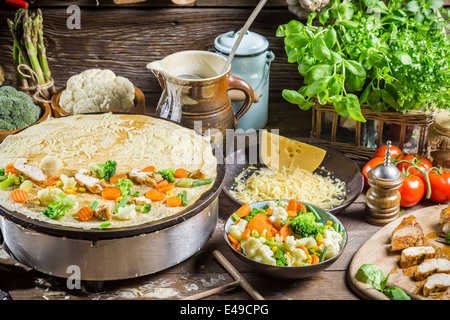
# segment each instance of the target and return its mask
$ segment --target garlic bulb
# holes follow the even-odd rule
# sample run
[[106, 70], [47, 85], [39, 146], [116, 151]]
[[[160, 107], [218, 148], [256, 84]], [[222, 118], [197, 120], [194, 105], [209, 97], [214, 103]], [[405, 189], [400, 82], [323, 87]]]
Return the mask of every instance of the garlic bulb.
[[307, 18], [311, 12], [319, 11], [323, 9], [328, 5], [330, 1], [328, 0], [286, 0], [286, 2], [288, 6], [288, 10], [300, 18]]

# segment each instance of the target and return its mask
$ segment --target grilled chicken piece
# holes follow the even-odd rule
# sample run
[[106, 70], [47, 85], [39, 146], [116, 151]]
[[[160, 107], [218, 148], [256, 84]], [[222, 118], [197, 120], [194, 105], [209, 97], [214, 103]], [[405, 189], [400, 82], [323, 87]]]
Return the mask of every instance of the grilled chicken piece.
[[450, 233], [450, 206], [441, 211], [440, 216], [439, 223], [443, 225], [442, 229], [444, 234]]
[[105, 221], [111, 221], [112, 219], [111, 213], [113, 209], [113, 205], [107, 203], [103, 203], [98, 206], [97, 207], [94, 212], [94, 215], [98, 218]]
[[406, 268], [412, 266], [417, 265], [421, 263], [426, 259], [431, 259], [435, 257], [435, 249], [431, 246], [419, 246], [417, 247], [410, 247], [402, 250], [401, 256], [399, 264], [401, 268]]
[[444, 273], [449, 274], [450, 272], [450, 260], [442, 258], [437, 258], [433, 259], [427, 259], [418, 266], [414, 274], [414, 279], [418, 281], [426, 279], [429, 276], [436, 273]]
[[202, 180], [206, 179], [206, 175], [201, 169], [197, 169], [199, 170], [196, 170], [189, 174], [189, 178]]
[[152, 203], [152, 201], [144, 196], [140, 196], [136, 198], [134, 198], [133, 197], [132, 202], [137, 205], [141, 205], [150, 204]]
[[45, 186], [47, 181], [47, 177], [40, 168], [35, 166], [29, 165], [27, 164], [28, 160], [24, 158], [18, 158], [14, 163], [14, 169], [21, 174], [36, 184], [40, 186]]
[[147, 172], [141, 171], [137, 169], [132, 169], [129, 173], [128, 175], [130, 179], [134, 182], [141, 184], [143, 184], [150, 187], [155, 188], [158, 182], [159, 182], [165, 179], [159, 174], [152, 172]]
[[423, 294], [426, 298], [427, 297], [431, 294], [437, 292], [446, 291], [450, 286], [450, 274], [441, 273], [437, 273], [429, 277], [423, 287]]
[[94, 193], [100, 193], [103, 189], [105, 186], [104, 182], [97, 178], [92, 176], [91, 175], [90, 171], [87, 169], [81, 169], [77, 171], [77, 172], [74, 176], [74, 178], [80, 186], [85, 187], [91, 192]]
[[418, 246], [423, 246], [425, 243], [425, 237], [422, 229], [415, 216], [411, 215], [404, 218], [399, 225], [394, 231], [391, 240], [391, 250], [395, 251], [398, 250], [402, 250], [409, 247]]

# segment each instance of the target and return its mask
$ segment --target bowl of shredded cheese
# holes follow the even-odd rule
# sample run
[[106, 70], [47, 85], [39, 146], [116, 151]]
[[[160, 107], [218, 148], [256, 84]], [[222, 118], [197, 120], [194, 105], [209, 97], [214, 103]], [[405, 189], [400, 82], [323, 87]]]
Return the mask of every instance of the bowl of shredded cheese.
[[364, 186], [363, 177], [357, 164], [338, 151], [328, 147], [320, 146], [328, 152], [319, 168], [312, 172], [297, 167], [289, 168], [282, 168], [278, 170], [271, 170], [259, 161], [251, 160], [249, 156], [249, 147], [238, 150], [226, 157], [227, 171], [224, 192], [236, 205], [247, 204], [275, 199], [291, 199], [312, 204], [331, 213], [339, 212], [355, 201], [362, 191]]

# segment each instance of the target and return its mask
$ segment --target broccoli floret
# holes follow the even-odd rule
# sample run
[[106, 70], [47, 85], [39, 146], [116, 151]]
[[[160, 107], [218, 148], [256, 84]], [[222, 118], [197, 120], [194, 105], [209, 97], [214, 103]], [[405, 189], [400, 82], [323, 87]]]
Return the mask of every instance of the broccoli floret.
[[172, 168], [167, 168], [169, 169], [164, 169], [160, 171], [156, 172], [161, 175], [166, 180], [171, 183], [173, 183], [175, 182], [174, 175], [175, 170]]
[[0, 176], [5, 176], [5, 169], [0, 169]]
[[90, 164], [89, 163], [88, 169], [95, 175], [99, 178], [103, 179], [108, 182], [110, 178], [115, 175], [117, 165], [116, 161], [113, 161], [109, 160], [103, 163], [101, 162], [94, 162]]
[[10, 174], [12, 173], [8, 174], [7, 178], [1, 182], [0, 183], [0, 189], [5, 189], [12, 186], [20, 185], [23, 179], [21, 179], [21, 177], [15, 174]]
[[151, 204], [149, 203], [145, 204], [144, 204], [140, 210], [141, 213], [146, 213], [150, 212], [151, 208]]
[[277, 249], [274, 254], [273, 257], [276, 261], [276, 265], [281, 266], [286, 266], [286, 260], [284, 256], [284, 252], [282, 250], [278, 249]]
[[73, 195], [69, 195], [64, 193], [60, 193], [59, 198], [60, 196], [60, 200], [52, 203], [43, 211], [43, 214], [51, 219], [61, 219], [67, 212], [68, 211], [74, 207], [76, 203], [75, 196]]
[[9, 86], [0, 87], [0, 131], [7, 131], [19, 129], [27, 126], [35, 122], [39, 119], [41, 112], [40, 107], [36, 105], [31, 97], [25, 93]]
[[315, 223], [316, 218], [312, 212], [308, 211], [309, 212], [303, 213], [298, 215], [294, 218], [289, 219], [290, 223], [289, 222], [290, 233], [299, 238], [304, 237], [315, 237], [324, 233], [325, 227], [324, 225], [319, 225]]
[[123, 179], [119, 179], [115, 185], [115, 187], [119, 188], [121, 190], [122, 194], [122, 196], [130, 195], [131, 193], [131, 189], [134, 185], [132, 181], [129, 179], [125, 178]]

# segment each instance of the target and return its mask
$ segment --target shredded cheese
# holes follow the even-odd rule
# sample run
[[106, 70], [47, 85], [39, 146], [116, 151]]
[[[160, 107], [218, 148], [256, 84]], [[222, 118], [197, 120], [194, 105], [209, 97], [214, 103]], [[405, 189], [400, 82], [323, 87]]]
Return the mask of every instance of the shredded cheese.
[[239, 201], [248, 204], [256, 202], [277, 199], [283, 199], [285, 200], [294, 199], [317, 206], [326, 210], [338, 206], [345, 200], [346, 192], [346, 187], [345, 182], [330, 176], [324, 177], [318, 174], [309, 172], [299, 168], [291, 168], [274, 171], [267, 168], [262, 168], [253, 172], [247, 180], [243, 178], [252, 170], [257, 169], [253, 167], [249, 167], [240, 174], [235, 180], [237, 186], [229, 192]]

